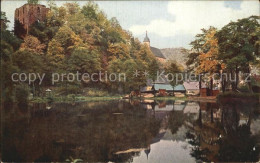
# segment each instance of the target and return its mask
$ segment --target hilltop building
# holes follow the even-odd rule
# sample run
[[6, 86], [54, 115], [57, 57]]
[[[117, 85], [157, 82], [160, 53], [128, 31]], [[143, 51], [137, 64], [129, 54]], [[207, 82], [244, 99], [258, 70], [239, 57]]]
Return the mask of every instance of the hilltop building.
[[147, 34], [147, 30], [146, 33], [146, 35], [143, 41], [143, 43], [149, 47], [151, 51], [155, 56], [158, 61], [162, 63], [165, 63], [166, 59], [162, 53], [160, 49], [150, 46], [150, 40]]
[[[165, 76], [163, 76], [164, 78], [164, 80], [160, 81], [157, 80], [153, 81], [152, 79], [148, 79], [146, 85], [147, 86], [141, 87], [140, 92], [143, 93], [151, 93], [155, 95], [157, 94], [164, 95], [168, 94], [169, 93], [173, 92], [173, 88], [170, 84]], [[166, 61], [166, 59], [160, 50], [160, 49], [150, 46], [150, 40], [147, 34], [147, 32], [146, 30], [146, 35], [143, 41], [143, 44], [150, 48], [151, 51], [157, 60], [162, 64], [164, 64]]]
[[31, 25], [37, 21], [44, 21], [49, 10], [49, 8], [46, 8], [46, 6], [38, 4], [25, 4], [19, 8], [18, 7], [15, 11], [15, 27], [14, 32], [19, 36], [17, 37], [23, 38], [29, 33], [30, 27]]

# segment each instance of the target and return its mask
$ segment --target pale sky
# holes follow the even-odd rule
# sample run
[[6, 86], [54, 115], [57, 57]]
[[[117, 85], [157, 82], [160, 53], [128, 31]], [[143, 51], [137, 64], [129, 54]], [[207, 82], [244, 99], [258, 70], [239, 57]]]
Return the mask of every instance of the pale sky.
[[[152, 46], [159, 48], [184, 47], [189, 49], [189, 44], [194, 38], [196, 34], [200, 33], [200, 29], [212, 26], [216, 27], [219, 29], [230, 22], [239, 19], [248, 17], [252, 15], [260, 16], [260, 5], [258, 1], [254, 1], [249, 1], [94, 1], [99, 5], [100, 9], [106, 13], [108, 18], [116, 17], [119, 21], [122, 27], [132, 32], [134, 36], [139, 38], [142, 42], [145, 35], [145, 31], [147, 30]], [[6, 12], [8, 18], [11, 22], [8, 27], [12, 30], [14, 19], [14, 10], [27, 2], [23, 0], [19, 1], [4, 0], [1, 1], [2, 11]], [[72, 2], [70, 1], [58, 1], [55, 3], [59, 6], [67, 2]], [[87, 1], [78, 1], [79, 5], [84, 5]], [[40, 3], [46, 5], [46, 1], [41, 0]]]

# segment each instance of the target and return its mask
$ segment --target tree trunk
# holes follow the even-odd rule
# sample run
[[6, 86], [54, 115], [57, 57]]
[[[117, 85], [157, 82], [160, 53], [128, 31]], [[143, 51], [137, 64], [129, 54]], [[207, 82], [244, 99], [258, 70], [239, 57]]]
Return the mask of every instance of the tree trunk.
[[224, 108], [219, 108], [222, 109], [221, 114], [221, 124], [224, 125]]
[[202, 113], [200, 108], [199, 113], [199, 117], [198, 122], [200, 129], [202, 126]]
[[231, 82], [232, 90], [234, 93], [236, 91], [234, 79], [234, 74], [231, 70], [230, 76], [231, 75], [230, 79], [231, 77], [231, 81], [229, 82]]
[[210, 96], [212, 96], [213, 86], [213, 78], [211, 76], [210, 81]]
[[211, 123], [214, 123], [213, 110], [212, 106], [211, 109]]
[[201, 75], [200, 73], [199, 80], [199, 91], [201, 97]]
[[235, 72], [236, 70], [235, 75], [236, 77], [235, 80], [236, 78], [235, 83], [235, 88], [237, 91], [239, 80], [239, 70], [236, 66], [236, 68]]
[[225, 90], [226, 92], [226, 81], [224, 79], [223, 84], [222, 90], [224, 94]]
[[226, 86], [226, 80], [221, 72], [221, 87], [223, 94], [225, 92]]
[[199, 82], [199, 89], [201, 89], [201, 75], [200, 73]]
[[[248, 85], [248, 88], [251, 94], [252, 93], [253, 93], [251, 79], [250, 75], [247, 80], [249, 81], [247, 81]], [[248, 76], [250, 73], [250, 68], [248, 68]]]

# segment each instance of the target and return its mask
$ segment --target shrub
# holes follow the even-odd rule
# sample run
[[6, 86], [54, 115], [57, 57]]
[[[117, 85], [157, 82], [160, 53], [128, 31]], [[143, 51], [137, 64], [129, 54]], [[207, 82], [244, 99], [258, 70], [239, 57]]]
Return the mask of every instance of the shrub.
[[108, 91], [97, 89], [91, 88], [87, 88], [89, 89], [86, 89], [84, 93], [86, 96], [95, 97], [99, 97], [108, 96], [109, 95]]
[[75, 101], [76, 95], [74, 94], [71, 94], [67, 95], [68, 102], [69, 101]]
[[16, 92], [15, 94], [16, 100], [18, 103], [19, 104], [27, 104], [28, 102], [29, 90], [27, 86], [23, 85], [17, 85], [16, 88]]
[[72, 94], [78, 94], [82, 93], [82, 89], [80, 85], [67, 85], [67, 87], [63, 85], [63, 86], [60, 87], [56, 89], [57, 93], [61, 95]]
[[229, 98], [234, 98], [244, 100], [250, 100], [248, 99], [258, 101], [260, 94], [254, 93], [245, 93], [229, 92], [224, 92], [226, 93], [222, 93], [217, 96], [218, 101], [219, 101]]
[[[3, 95], [3, 101], [6, 103], [12, 103], [14, 100], [13, 91], [9, 90], [11, 89], [5, 88], [7, 89], [3, 89], [4, 94]], [[2, 95], [2, 92], [1, 93]]]

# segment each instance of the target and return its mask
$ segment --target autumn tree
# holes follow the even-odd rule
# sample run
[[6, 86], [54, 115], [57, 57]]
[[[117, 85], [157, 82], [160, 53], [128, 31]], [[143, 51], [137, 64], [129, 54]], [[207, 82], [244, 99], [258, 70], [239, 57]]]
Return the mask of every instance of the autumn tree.
[[173, 74], [173, 76], [168, 76], [168, 78], [171, 82], [170, 84], [174, 86], [178, 84], [177, 82], [176, 84], [176, 77], [178, 77], [178, 81], [182, 80], [181, 79], [180, 77], [182, 76], [178, 75], [179, 74], [183, 73], [184, 68], [183, 67], [183, 66], [179, 64], [174, 60], [168, 60], [165, 65], [165, 72], [168, 74]]
[[21, 49], [24, 49], [34, 53], [43, 54], [45, 47], [45, 45], [40, 42], [36, 37], [28, 35], [28, 37], [27, 35], [24, 39], [24, 43], [21, 44]]
[[129, 51], [129, 46], [123, 43], [118, 43], [114, 44], [109, 44], [109, 46], [107, 50], [109, 55], [109, 60], [118, 59], [125, 60], [130, 58]]
[[99, 11], [97, 4], [94, 3], [90, 1], [85, 5], [83, 6], [81, 11], [84, 15], [86, 18], [93, 20], [97, 20], [98, 16], [98, 9]]
[[142, 73], [145, 67], [138, 64], [140, 64], [139, 62], [132, 59], [130, 59], [123, 61], [119, 59], [116, 59], [109, 62], [108, 71], [110, 73], [114, 73], [118, 74], [122, 73], [125, 74], [126, 80], [125, 82], [122, 77], [121, 81], [117, 81], [109, 82], [109, 86], [110, 85], [112, 90], [117, 91], [120, 89], [126, 93], [128, 93], [131, 91], [140, 89], [140, 86], [144, 86], [147, 78]]
[[198, 34], [195, 36], [195, 40], [190, 43], [190, 44], [192, 47], [191, 51], [188, 56], [188, 61], [187, 59], [186, 65], [188, 66], [188, 70], [191, 71], [196, 72], [196, 70], [199, 65], [199, 56], [203, 51], [204, 53], [204, 48], [206, 48], [202, 46], [204, 45], [206, 41], [205, 40], [207, 31], [206, 29], [202, 29], [202, 33]]
[[215, 36], [216, 32], [216, 28], [212, 27], [210, 27], [205, 36], [205, 42], [203, 45], [204, 51], [201, 52], [199, 56], [199, 65], [197, 69], [198, 74], [203, 73], [208, 73], [210, 78], [210, 90], [214, 89], [213, 88], [213, 76], [211, 76], [215, 73], [218, 73], [220, 68], [220, 63], [218, 59], [218, 52], [219, 54], [218, 45], [218, 41], [216, 37]]
[[[258, 31], [260, 26], [259, 23], [259, 17], [255, 16], [251, 16], [251, 17], [238, 20], [237, 22], [231, 22], [222, 28], [217, 34], [219, 45], [219, 58], [226, 66], [226, 71], [230, 73], [237, 81], [232, 83], [232, 88], [234, 91], [237, 90], [237, 86], [239, 82], [239, 72], [250, 73], [250, 65], [253, 65], [255, 63], [256, 59], [259, 55], [259, 40], [260, 36], [257, 33], [257, 29]], [[251, 82], [248, 83], [249, 90], [252, 90]]]
[[[129, 77], [126, 82], [122, 83], [102, 82], [97, 82], [108, 89], [115, 89], [119, 86], [126, 92], [137, 89], [141, 86], [145, 84], [148, 78], [155, 78], [159, 65], [156, 59], [148, 47], [142, 45], [140, 41], [132, 36], [130, 32], [122, 28], [118, 20], [115, 18], [108, 19], [104, 13], [99, 9], [97, 3], [89, 2], [81, 8], [77, 3], [67, 3], [59, 7], [55, 4], [53, 0], [48, 1], [50, 10], [48, 12], [45, 21], [35, 22], [30, 28], [28, 35], [23, 30], [22, 24], [16, 23], [15, 27], [17, 29], [15, 34], [24, 40], [21, 49], [19, 42], [16, 38], [11, 45], [14, 51], [14, 65], [23, 71], [28, 72], [36, 71], [39, 67], [30, 63], [26, 64], [30, 57], [36, 63], [42, 66], [41, 71], [46, 74], [44, 86], [51, 84], [51, 72], [56, 72], [60, 73], [72, 71], [73, 72], [92, 73], [97, 71], [108, 72], [125, 72]], [[134, 79], [133, 74], [135, 70], [140, 71], [140, 76]], [[13, 41], [6, 41], [10, 38], [8, 33], [5, 40], [8, 44]], [[148, 71], [147, 77], [142, 74], [142, 71]], [[24, 61], [19, 62], [18, 59], [21, 60], [21, 56], [25, 58]], [[32, 0], [30, 3], [34, 3]]]
[[38, 4], [38, 1], [40, 0], [27, 0], [27, 3], [30, 4]]
[[87, 73], [91, 74], [92, 73], [96, 73], [100, 71], [101, 69], [101, 64], [99, 54], [97, 51], [89, 51], [87, 48], [83, 47], [78, 47], [73, 51], [71, 56], [69, 57], [68, 62], [69, 69], [73, 72]]
[[82, 45], [82, 41], [79, 36], [74, 33], [69, 27], [65, 26], [62, 26], [53, 38], [49, 43], [48, 45], [47, 56], [52, 64], [57, 67], [61, 67], [65, 57], [68, 56], [70, 56], [73, 50], [77, 47]]
[[210, 29], [202, 29], [202, 33], [197, 35], [195, 40], [191, 42], [192, 48], [191, 52], [188, 57], [188, 61], [185, 63], [188, 65], [188, 69], [192, 69], [195, 73], [200, 75], [199, 79], [200, 87], [201, 89], [201, 76], [205, 74], [209, 74], [210, 75], [206, 77], [209, 77], [210, 81], [210, 88], [212, 91], [213, 87], [213, 75], [214, 73], [218, 73], [220, 68], [220, 63], [218, 59], [218, 41], [215, 35], [216, 35], [217, 30], [213, 27], [208, 28]]

